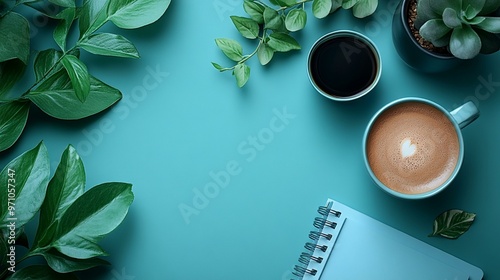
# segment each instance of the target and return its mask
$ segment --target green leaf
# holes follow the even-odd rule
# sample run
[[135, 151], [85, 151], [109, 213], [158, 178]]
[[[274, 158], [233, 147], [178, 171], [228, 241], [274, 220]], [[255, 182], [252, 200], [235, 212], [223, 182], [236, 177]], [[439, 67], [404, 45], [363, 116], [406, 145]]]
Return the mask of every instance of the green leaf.
[[62, 50], [66, 50], [66, 41], [68, 33], [75, 18], [75, 10], [74, 6], [73, 8], [66, 8], [55, 17], [61, 20], [54, 30], [53, 35], [53, 37], [55, 41], [61, 49]]
[[243, 37], [250, 39], [254, 39], [258, 37], [259, 33], [259, 26], [257, 22], [252, 19], [243, 17], [235, 16], [230, 16], [231, 19], [236, 28], [240, 33]]
[[452, 29], [448, 28], [442, 19], [433, 19], [428, 21], [423, 25], [422, 25], [419, 31], [420, 35], [426, 40], [432, 42], [441, 38], [447, 34]]
[[463, 27], [454, 29], [451, 35], [450, 44], [450, 52], [456, 57], [462, 59], [470, 59], [476, 56], [480, 52], [481, 48], [481, 41], [479, 37], [475, 31], [468, 25], [464, 25]]
[[378, 0], [359, 0], [353, 7], [353, 15], [358, 18], [364, 18], [373, 14], [377, 8], [378, 4]]
[[276, 10], [272, 9], [273, 8], [266, 7], [263, 14], [264, 18], [264, 28], [267, 29], [275, 30], [279, 30], [283, 29], [284, 25], [284, 21], [283, 19]]
[[45, 199], [40, 209], [40, 216], [38, 228], [34, 242], [34, 246], [43, 247], [50, 244], [51, 234], [55, 232], [49, 230], [49, 227], [58, 222], [61, 218], [66, 210], [78, 197], [84, 193], [86, 180], [84, 167], [81, 159], [76, 150], [70, 145], [64, 151], [59, 164], [53, 176], [48, 185]]
[[313, 0], [312, 7], [312, 12], [315, 17], [320, 19], [325, 17], [330, 14], [331, 9], [333, 4], [332, 0]]
[[359, 0], [343, 0], [342, 7], [344, 9], [349, 9], [353, 7], [357, 4]]
[[496, 0], [486, 0], [481, 11], [480, 15], [487, 15], [496, 11], [500, 8], [500, 1]]
[[295, 9], [290, 11], [287, 15], [285, 19], [285, 25], [287, 29], [288, 30], [292, 32], [298, 31], [304, 28], [306, 24], [307, 20], [307, 13], [302, 9]]
[[450, 8], [446, 8], [443, 13], [443, 21], [446, 26], [451, 29], [459, 27], [461, 27], [462, 23], [458, 16], [458, 12]]
[[112, 182], [114, 183], [106, 183], [93, 187], [75, 200], [73, 204], [66, 210], [61, 219], [52, 244], [58, 251], [73, 258], [82, 259], [86, 259], [106, 254], [96, 243], [114, 229], [123, 221], [133, 200], [132, 185], [124, 183]]
[[128, 40], [123, 36], [109, 33], [102, 33], [98, 34], [94, 34], [87, 37], [79, 43], [82, 48], [91, 53], [98, 55], [113, 56], [117, 57], [134, 58], [139, 58], [139, 54], [133, 43]]
[[28, 63], [30, 52], [30, 45], [29, 24], [25, 17], [14, 12], [11, 12], [0, 18], [0, 62], [1, 62], [17, 58], [21, 60], [24, 64]]
[[297, 1], [295, 0], [276, 0], [276, 2], [279, 6], [284, 7], [291, 7], [297, 4]]
[[0, 260], [2, 264], [2, 265], [6, 263], [7, 259], [8, 250], [7, 246], [7, 242], [5, 240], [2, 233], [1, 235], [0, 233]]
[[243, 4], [243, 7], [245, 11], [251, 18], [257, 22], [257, 23], [262, 24], [264, 23], [264, 18], [263, 14], [266, 6], [263, 4], [259, 2], [249, 1], [251, 0], [245, 0]]
[[63, 53], [54, 49], [50, 49], [39, 52], [36, 56], [34, 63], [34, 68], [36, 80], [37, 82], [41, 80], [48, 74], [49, 70], [54, 69], [54, 65], [58, 62], [61, 57], [62, 57]]
[[79, 15], [79, 26], [80, 38], [84, 38], [83, 37], [86, 33], [87, 35], [92, 33], [101, 27], [108, 19], [105, 6], [108, 1], [84, 0], [82, 6], [79, 10], [78, 17]]
[[433, 224], [433, 232], [428, 236], [441, 236], [446, 238], [455, 239], [459, 237], [463, 234], [469, 229], [473, 222], [476, 216], [476, 213], [469, 213], [462, 210], [454, 209], [443, 212], [437, 216]]
[[76, 276], [70, 273], [66, 274], [61, 274], [54, 271], [47, 265], [32, 265], [23, 268], [17, 271], [7, 279], [12, 280], [25, 280], [29, 279], [38, 280], [79, 280]]
[[[47, 150], [44, 144], [40, 143], [34, 148], [24, 153], [7, 164], [0, 174], [0, 181], [3, 184], [8, 183], [15, 187], [10, 188], [4, 187], [0, 188], [0, 197], [5, 198], [12, 197], [12, 193], [7, 191], [14, 188], [15, 201], [9, 201], [16, 205], [9, 204], [7, 199], [0, 199], [0, 229], [7, 229], [10, 218], [16, 218], [16, 228], [20, 228], [26, 224], [38, 211], [44, 199], [50, 173], [50, 163]], [[15, 209], [9, 209], [9, 206], [14, 206]]]
[[301, 48], [299, 44], [294, 38], [287, 34], [283, 33], [273, 33], [269, 36], [269, 40], [268, 44], [270, 47], [276, 51], [281, 52], [287, 52], [293, 50], [300, 50]]
[[158, 20], [166, 11], [171, 1], [169, 0], [114, 0], [112, 1], [108, 1], [107, 11], [108, 19], [112, 21], [118, 27], [126, 29], [135, 29], [152, 23]]
[[77, 259], [66, 256], [54, 249], [51, 249], [41, 254], [46, 260], [48, 265], [55, 271], [61, 273], [66, 273], [70, 272], [86, 270], [94, 267], [106, 265], [110, 265], [110, 263], [104, 260], [97, 258], [81, 259]]
[[30, 107], [30, 103], [23, 101], [13, 101], [6, 103], [0, 104], [0, 151], [3, 151], [11, 147], [19, 138], [23, 131], [27, 121]]
[[439, 0], [441, 1], [430, 0], [430, 5], [433, 11], [441, 16], [446, 8], [451, 8], [457, 11], [461, 11], [462, 9], [462, 0]]
[[211, 62], [214, 68], [215, 68], [221, 72], [225, 72], [224, 71], [225, 68], [218, 64], [214, 62]]
[[233, 71], [233, 75], [235, 76], [237, 84], [237, 86], [241, 88], [242, 87], [245, 85], [248, 80], [250, 76], [250, 67], [245, 64], [237, 64], [234, 69]]
[[18, 59], [12, 59], [4, 62], [0, 62], [0, 102], [2, 97], [7, 95], [12, 88], [21, 77], [23, 76], [26, 66], [23, 62]]
[[500, 18], [494, 17], [485, 17], [483, 21], [480, 23], [476, 25], [476, 27], [488, 32], [493, 33], [500, 33]]
[[[60, 90], [56, 89], [49, 89], [45, 90], [39, 89], [30, 92], [26, 97], [30, 99], [38, 107], [47, 114], [58, 119], [71, 120], [81, 119], [98, 113], [106, 109], [121, 99], [122, 95], [119, 90], [112, 87], [93, 77], [91, 77], [90, 84], [90, 92], [86, 100], [82, 103], [77, 99], [73, 89], [64, 89]], [[60, 75], [61, 78], [58, 78], [59, 83], [64, 82], [64, 75]]]
[[257, 53], [258, 58], [261, 65], [266, 65], [270, 62], [273, 57], [274, 53], [274, 50], [265, 43], [261, 43], [258, 48]]
[[[462, 11], [466, 11], [465, 13], [468, 19], [471, 19], [479, 14], [483, 8], [486, 1], [484, 0], [462, 0], [462, 5], [461, 9]], [[455, 11], [459, 11], [461, 10], [457, 10]]]
[[215, 40], [215, 41], [217, 45], [225, 55], [229, 58], [234, 61], [240, 61], [243, 57], [243, 51], [242, 47], [237, 41], [230, 39], [223, 38], [219, 38]]
[[89, 94], [90, 90], [90, 76], [87, 69], [86, 65], [80, 60], [76, 56], [70, 55], [66, 55], [62, 58], [61, 62], [68, 74], [70, 78], [73, 88], [78, 99], [83, 103], [86, 99]]

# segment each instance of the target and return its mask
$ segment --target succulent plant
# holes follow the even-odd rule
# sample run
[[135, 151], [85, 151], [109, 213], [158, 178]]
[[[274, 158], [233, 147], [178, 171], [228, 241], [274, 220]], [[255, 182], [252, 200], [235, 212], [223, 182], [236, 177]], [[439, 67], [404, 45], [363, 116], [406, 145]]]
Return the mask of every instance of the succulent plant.
[[417, 0], [417, 18], [415, 22], [415, 26], [419, 31], [420, 35], [426, 40], [430, 42], [436, 47], [447, 47], [449, 52], [454, 56], [461, 59], [472, 59], [480, 53], [489, 54], [500, 50], [500, 13], [499, 15], [500, 0]]

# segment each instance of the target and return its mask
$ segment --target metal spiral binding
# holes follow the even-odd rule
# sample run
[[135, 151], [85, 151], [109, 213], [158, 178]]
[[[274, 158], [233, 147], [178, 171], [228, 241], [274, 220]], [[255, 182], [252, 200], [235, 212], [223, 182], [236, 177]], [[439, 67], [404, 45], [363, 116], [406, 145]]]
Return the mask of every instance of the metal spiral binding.
[[322, 232], [324, 227], [329, 227], [335, 229], [338, 223], [328, 220], [327, 218], [330, 214], [336, 217], [341, 217], [341, 212], [331, 209], [331, 205], [328, 206], [320, 206], [318, 209], [318, 213], [323, 217], [316, 217], [313, 223], [314, 227], [318, 229], [317, 231], [310, 231], [309, 238], [316, 242], [307, 242], [304, 247], [309, 251], [300, 254], [299, 260], [300, 264], [295, 265], [293, 275], [300, 277], [301, 279], [307, 274], [316, 275], [317, 271], [316, 269], [308, 269], [309, 264], [312, 260], [320, 264], [323, 260], [323, 258], [314, 255], [314, 251], [317, 249], [325, 253], [328, 249], [328, 246], [319, 244], [320, 239], [332, 240], [333, 235]]

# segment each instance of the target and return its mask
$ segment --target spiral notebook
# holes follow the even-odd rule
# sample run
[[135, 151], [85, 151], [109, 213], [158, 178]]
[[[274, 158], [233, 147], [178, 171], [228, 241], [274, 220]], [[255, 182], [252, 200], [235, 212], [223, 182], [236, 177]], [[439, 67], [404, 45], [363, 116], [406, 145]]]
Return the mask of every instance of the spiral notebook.
[[306, 243], [305, 247], [307, 250], [300, 255], [299, 262], [294, 269], [294, 275], [303, 280], [362, 280], [366, 279], [375, 280], [477, 280], [483, 279], [483, 271], [479, 268], [374, 219], [339, 202], [328, 199], [326, 206], [321, 206], [317, 209], [320, 216], [315, 218], [314, 225], [317, 230], [311, 232], [309, 236], [311, 241]]

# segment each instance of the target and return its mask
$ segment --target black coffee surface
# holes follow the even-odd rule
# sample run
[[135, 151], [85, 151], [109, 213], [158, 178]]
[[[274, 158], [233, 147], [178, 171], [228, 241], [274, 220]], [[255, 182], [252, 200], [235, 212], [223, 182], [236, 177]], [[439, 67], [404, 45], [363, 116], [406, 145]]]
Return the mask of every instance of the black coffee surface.
[[366, 44], [357, 39], [345, 36], [333, 38], [319, 45], [311, 57], [311, 75], [317, 86], [325, 92], [333, 96], [348, 97], [356, 94], [369, 86], [374, 80], [376, 76], [377, 64], [375, 56]]

